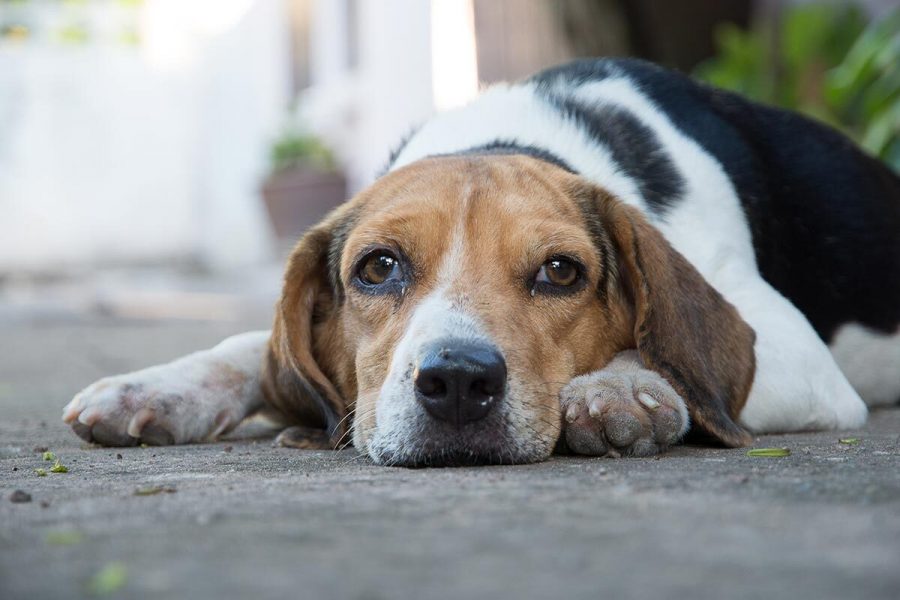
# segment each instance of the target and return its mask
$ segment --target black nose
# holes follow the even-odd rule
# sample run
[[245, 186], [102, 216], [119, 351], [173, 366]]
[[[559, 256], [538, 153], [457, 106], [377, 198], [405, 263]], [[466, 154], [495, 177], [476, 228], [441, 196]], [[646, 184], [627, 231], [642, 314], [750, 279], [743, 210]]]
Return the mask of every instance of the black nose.
[[433, 346], [422, 354], [415, 378], [416, 394], [419, 401], [431, 416], [458, 427], [485, 417], [502, 398], [505, 390], [507, 370], [504, 359], [497, 350], [487, 345], [446, 343]]

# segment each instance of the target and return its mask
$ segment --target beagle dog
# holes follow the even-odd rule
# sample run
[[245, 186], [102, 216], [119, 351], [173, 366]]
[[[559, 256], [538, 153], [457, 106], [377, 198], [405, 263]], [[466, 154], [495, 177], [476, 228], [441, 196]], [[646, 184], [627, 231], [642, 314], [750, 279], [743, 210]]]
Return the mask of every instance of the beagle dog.
[[78, 394], [65, 408], [64, 419], [84, 439], [110, 445], [190, 443], [216, 438], [253, 413], [267, 408], [286, 425], [277, 442], [292, 447], [338, 447], [351, 442], [377, 464], [414, 466], [533, 462], [546, 459], [555, 449], [590, 455], [645, 456], [660, 453], [689, 433], [729, 447], [747, 445], [755, 433], [854, 428], [864, 424], [868, 406], [894, 404], [900, 397], [900, 178], [839, 134], [799, 115], [759, 105], [645, 62], [628, 59], [583, 60], [548, 70], [520, 83], [493, 86], [466, 107], [436, 116], [413, 133], [391, 157], [387, 170], [374, 184], [340, 207], [300, 239], [288, 263], [272, 331], [243, 334], [166, 365], [101, 380]]

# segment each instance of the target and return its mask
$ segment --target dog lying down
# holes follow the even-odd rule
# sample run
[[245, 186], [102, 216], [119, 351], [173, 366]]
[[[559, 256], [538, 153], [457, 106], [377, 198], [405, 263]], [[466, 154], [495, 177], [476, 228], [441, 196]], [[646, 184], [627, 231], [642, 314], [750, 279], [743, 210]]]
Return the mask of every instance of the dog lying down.
[[897, 403], [900, 386], [900, 178], [837, 133], [798, 115], [762, 106], [641, 61], [583, 60], [546, 71], [517, 84], [493, 86], [467, 107], [436, 116], [417, 130], [394, 154], [383, 176], [308, 232], [292, 251], [272, 331], [247, 333], [165, 365], [101, 380], [81, 392], [66, 406], [63, 417], [83, 439], [109, 445], [180, 444], [215, 439], [258, 410], [274, 409], [286, 427], [277, 441], [299, 448], [330, 448], [349, 440], [378, 464], [412, 466], [531, 462], [546, 459], [555, 449], [590, 455], [647, 456], [662, 452], [691, 432], [729, 447], [747, 445], [753, 433], [852, 428], [864, 424], [868, 406]]

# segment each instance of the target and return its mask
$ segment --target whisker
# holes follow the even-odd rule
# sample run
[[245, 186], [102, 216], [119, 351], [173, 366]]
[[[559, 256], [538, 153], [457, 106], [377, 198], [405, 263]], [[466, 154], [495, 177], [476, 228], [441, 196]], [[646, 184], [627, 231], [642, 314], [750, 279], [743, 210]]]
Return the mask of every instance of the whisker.
[[[335, 444], [336, 450], [341, 450], [352, 443], [352, 435], [360, 421], [366, 419], [375, 413], [375, 407], [368, 408], [363, 414], [357, 416], [348, 428], [347, 430]], [[342, 442], [349, 437], [342, 447]]]

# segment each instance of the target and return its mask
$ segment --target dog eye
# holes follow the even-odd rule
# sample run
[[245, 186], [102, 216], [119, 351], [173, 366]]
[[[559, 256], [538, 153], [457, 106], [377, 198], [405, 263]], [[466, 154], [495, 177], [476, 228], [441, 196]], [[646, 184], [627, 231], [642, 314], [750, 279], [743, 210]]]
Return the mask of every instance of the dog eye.
[[369, 255], [362, 261], [358, 276], [361, 281], [369, 285], [380, 285], [391, 279], [400, 279], [400, 273], [399, 261], [394, 256], [387, 252], [383, 251], [377, 251]]
[[552, 258], [543, 264], [537, 274], [534, 282], [548, 284], [559, 287], [569, 287], [575, 284], [579, 280], [580, 276], [579, 270], [575, 263], [563, 258]]

